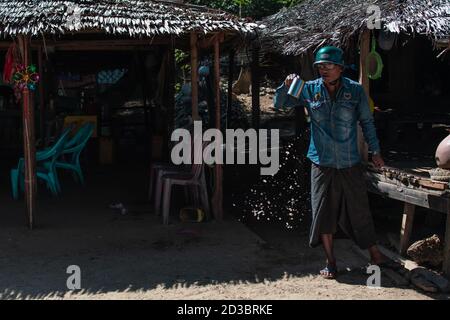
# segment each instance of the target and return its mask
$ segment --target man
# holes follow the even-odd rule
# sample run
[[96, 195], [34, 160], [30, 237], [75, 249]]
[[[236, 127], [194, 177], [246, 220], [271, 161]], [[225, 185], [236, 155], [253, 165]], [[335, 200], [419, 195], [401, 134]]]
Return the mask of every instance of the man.
[[311, 136], [308, 157], [312, 162], [311, 175], [311, 198], [313, 219], [310, 234], [310, 246], [314, 247], [322, 243], [327, 257], [326, 267], [319, 273], [327, 279], [334, 279], [338, 273], [333, 248], [333, 237], [339, 227], [363, 249], [368, 249], [371, 257], [371, 263], [382, 267], [397, 268], [401, 266], [384, 256], [375, 244], [376, 238], [368, 201], [363, 169], [358, 148], [357, 134], [359, 122], [372, 155], [372, 161], [376, 167], [384, 166], [374, 124], [367, 97], [361, 85], [342, 76], [344, 69], [343, 51], [335, 47], [324, 47], [317, 52], [314, 65], [318, 68], [321, 77], [314, 81], [306, 82], [298, 99], [288, 95], [288, 89], [297, 75], [289, 75], [282, 86], [277, 89], [274, 103], [276, 108], [305, 106], [310, 118]]

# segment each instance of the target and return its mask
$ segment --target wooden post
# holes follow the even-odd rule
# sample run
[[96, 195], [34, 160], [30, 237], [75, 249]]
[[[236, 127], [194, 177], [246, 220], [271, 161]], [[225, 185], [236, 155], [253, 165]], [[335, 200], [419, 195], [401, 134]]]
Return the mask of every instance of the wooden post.
[[228, 123], [232, 111], [233, 95], [232, 89], [233, 85], [234, 71], [234, 67], [235, 51], [231, 50], [229, 54], [229, 60], [228, 81], [228, 90], [227, 95], [228, 93], [227, 104], [227, 123], [226, 125], [228, 129]]
[[42, 46], [39, 46], [38, 51], [38, 71], [40, 76], [39, 89], [39, 95], [40, 117], [40, 126], [39, 130], [40, 134], [40, 138], [43, 139], [45, 136], [45, 121], [46, 113], [45, 98], [44, 77], [45, 79], [44, 72], [43, 51]]
[[142, 69], [141, 78], [142, 94], [144, 113], [144, 119], [145, 131], [146, 141], [145, 145], [146, 149], [145, 155], [149, 154], [148, 155], [150, 160], [152, 157], [152, 150], [151, 152], [152, 144], [152, 136], [151, 132], [149, 115], [150, 113], [150, 107], [147, 103], [148, 97], [147, 91], [148, 93], [147, 72], [148, 70], [146, 64], [146, 53], [139, 49], [140, 65], [139, 69]]
[[175, 105], [175, 80], [176, 82], [175, 75], [176, 68], [175, 49], [173, 40], [169, 46], [168, 69], [169, 74], [168, 75], [168, 84], [169, 86], [166, 91], [167, 91], [168, 114], [169, 116], [168, 123], [170, 128], [173, 129], [174, 127]]
[[192, 120], [194, 121], [200, 119], [198, 112], [198, 40], [196, 32], [191, 32], [190, 37], [191, 61], [191, 81], [192, 103]]
[[167, 115], [166, 124], [167, 126], [165, 131], [164, 144], [164, 160], [167, 161], [170, 159], [170, 139], [172, 131], [174, 129], [175, 105], [175, 49], [173, 43], [171, 43], [167, 48], [166, 73], [165, 77], [165, 81], [167, 86], [164, 92], [164, 103], [166, 107], [166, 117]]
[[[34, 223], [34, 214], [36, 206], [36, 170], [35, 149], [34, 114], [33, 97], [31, 92], [26, 87], [22, 93], [22, 104], [24, 151], [24, 159], [25, 163], [24, 167], [25, 171], [25, 197], [26, 201], [28, 225], [30, 229], [33, 229]], [[31, 54], [29, 44], [30, 39], [26, 36], [18, 36], [18, 40], [22, 58], [23, 65], [26, 67], [31, 63]]]
[[[370, 49], [370, 29], [365, 29], [361, 35], [360, 40], [360, 69], [359, 82], [363, 87], [368, 99], [369, 99], [370, 95], [370, 81], [368, 77], [367, 67], [366, 63], [367, 59]], [[360, 155], [363, 162], [366, 163], [368, 162], [368, 147], [364, 139], [361, 127], [358, 125], [358, 143]]]
[[257, 45], [253, 45], [252, 52], [251, 74], [252, 92], [252, 127], [258, 129], [260, 125], [260, 81], [259, 58], [259, 48]]
[[[221, 37], [217, 36], [214, 42], [214, 64], [215, 86], [215, 108], [216, 114], [215, 118], [216, 124], [216, 128], [219, 129], [221, 128], [221, 111], [220, 78], [220, 38]], [[222, 164], [215, 164], [215, 188], [213, 197], [212, 201], [212, 205], [215, 216], [216, 219], [220, 221], [223, 219], [223, 179]]]
[[400, 238], [400, 253], [401, 255], [405, 255], [409, 246], [413, 225], [415, 210], [415, 205], [405, 202], [404, 205], [403, 219], [402, 222]]
[[444, 254], [443, 271], [445, 275], [449, 280], [450, 278], [450, 206], [447, 211], [446, 224], [445, 238], [444, 249]]

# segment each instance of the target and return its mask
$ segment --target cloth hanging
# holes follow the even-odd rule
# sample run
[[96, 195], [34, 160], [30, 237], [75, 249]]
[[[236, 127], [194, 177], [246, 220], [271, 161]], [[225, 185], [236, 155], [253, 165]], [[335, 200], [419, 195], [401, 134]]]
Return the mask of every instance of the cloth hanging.
[[9, 47], [5, 57], [4, 71], [3, 74], [3, 82], [6, 83], [10, 83], [13, 75], [15, 71], [16, 65], [20, 61], [20, 57], [16, 44], [13, 42], [10, 47]]

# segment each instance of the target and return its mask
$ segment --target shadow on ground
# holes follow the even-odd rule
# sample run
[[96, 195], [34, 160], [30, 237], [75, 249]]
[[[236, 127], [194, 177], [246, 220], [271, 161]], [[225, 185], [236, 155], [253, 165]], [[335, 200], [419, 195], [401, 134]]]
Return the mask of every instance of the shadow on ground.
[[[69, 276], [66, 269], [73, 264], [81, 268], [81, 286], [85, 294], [99, 294], [113, 292], [135, 292], [151, 290], [225, 283], [259, 282], [265, 279], [275, 279], [285, 276], [284, 272], [298, 276], [299, 257], [286, 257], [265, 248], [262, 240], [240, 223], [230, 218], [221, 223], [214, 221], [198, 224], [181, 223], [172, 211], [172, 225], [163, 226], [159, 217], [155, 216], [150, 205], [146, 203], [147, 173], [144, 167], [113, 167], [98, 169], [87, 174], [87, 185], [83, 187], [75, 183], [70, 175], [62, 174], [63, 194], [57, 198], [50, 197], [44, 185], [39, 185], [39, 198], [34, 231], [27, 230], [24, 200], [12, 201], [8, 184], [3, 184], [0, 193], [2, 212], [0, 219], [0, 298], [30, 298], [61, 297], [69, 292], [66, 283]], [[114, 202], [123, 202], [129, 211], [125, 216], [108, 206]], [[7, 173], [2, 173], [2, 181], [8, 181]]]
[[[345, 269], [353, 270], [343, 274], [338, 281], [330, 282], [317, 277], [317, 272], [323, 265], [324, 258], [320, 250], [307, 248], [307, 233], [300, 230], [287, 230], [271, 224], [253, 224], [248, 227], [229, 216], [222, 222], [212, 221], [198, 224], [180, 223], [174, 211], [171, 225], [165, 227], [146, 202], [147, 172], [144, 166], [132, 166], [125, 169], [121, 167], [100, 168], [86, 173], [87, 185], [83, 187], [75, 183], [70, 175], [62, 175], [63, 194], [57, 198], [50, 197], [44, 187], [40, 186], [35, 231], [27, 230], [24, 200], [12, 201], [7, 183], [3, 183], [0, 192], [1, 213], [0, 220], [0, 298], [7, 299], [74, 298], [131, 299], [315, 299], [414, 298], [418, 299], [426, 297], [411, 290], [393, 291], [372, 294], [365, 286], [366, 275], [357, 270], [366, 263], [350, 250], [351, 243], [345, 240], [337, 242], [338, 263]], [[67, 286], [68, 277], [67, 268], [72, 265], [79, 266], [81, 271], [81, 291], [70, 291]], [[112, 202], [123, 202], [129, 211], [126, 215], [108, 207]], [[0, 177], [3, 182], [9, 181], [8, 173], [3, 172]]]

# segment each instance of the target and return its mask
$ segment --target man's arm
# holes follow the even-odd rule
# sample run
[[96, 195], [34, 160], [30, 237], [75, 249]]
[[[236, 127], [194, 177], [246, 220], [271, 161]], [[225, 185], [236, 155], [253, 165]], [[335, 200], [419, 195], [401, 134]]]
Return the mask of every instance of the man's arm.
[[367, 97], [363, 88], [361, 86], [359, 90], [360, 92], [360, 100], [358, 104], [358, 119], [360, 123], [363, 133], [365, 139], [369, 146], [369, 150], [376, 154], [380, 154], [380, 148], [379, 141], [377, 137], [376, 130], [373, 117], [370, 109]]
[[281, 85], [281, 86], [276, 89], [276, 92], [274, 98], [274, 106], [277, 110], [278, 109], [286, 107], [295, 107], [299, 105], [300, 104], [299, 100], [298, 100], [291, 96], [287, 94], [288, 90], [288, 87], [284, 84]]
[[286, 79], [281, 86], [276, 89], [276, 92], [274, 98], [274, 107], [277, 109], [285, 107], [298, 107], [303, 104], [302, 92], [299, 99], [297, 99], [287, 94], [288, 93], [290, 84], [291, 84], [295, 77], [299, 77], [295, 74], [290, 74]]

